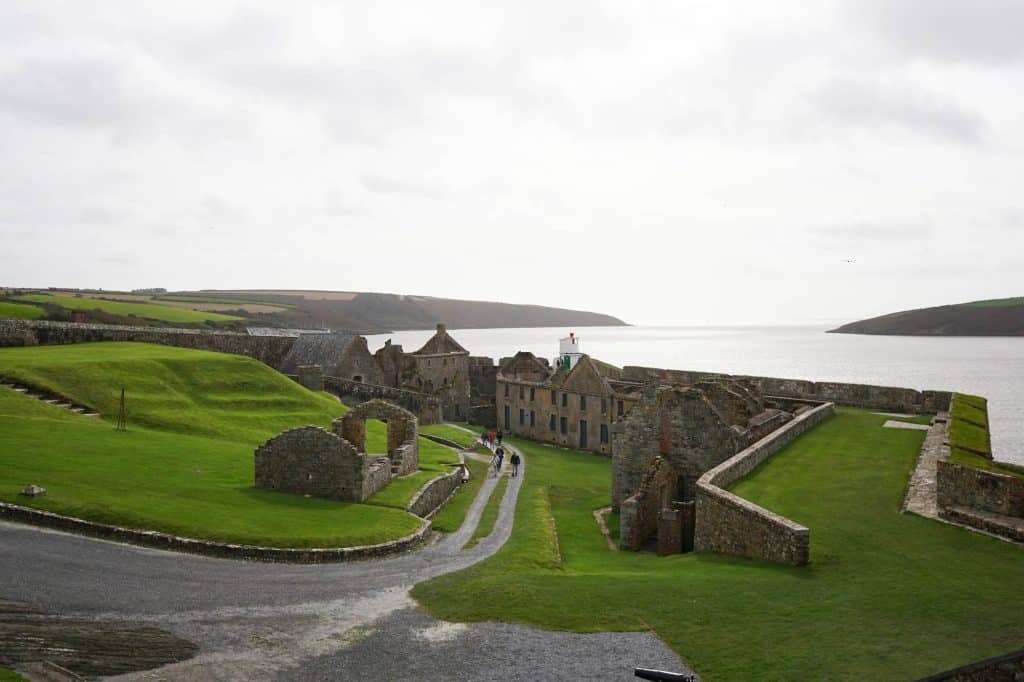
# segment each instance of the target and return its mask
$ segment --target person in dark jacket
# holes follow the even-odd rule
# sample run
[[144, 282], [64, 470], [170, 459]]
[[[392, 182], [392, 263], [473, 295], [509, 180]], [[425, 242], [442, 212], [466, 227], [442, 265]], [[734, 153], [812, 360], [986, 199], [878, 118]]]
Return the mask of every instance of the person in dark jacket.
[[514, 451], [510, 458], [510, 463], [512, 467], [512, 471], [511, 476], [516, 477], [518, 474], [519, 465], [521, 460], [519, 453]]
[[502, 444], [503, 434], [504, 436], [503, 431], [499, 429], [496, 434], [496, 441], [499, 446]]

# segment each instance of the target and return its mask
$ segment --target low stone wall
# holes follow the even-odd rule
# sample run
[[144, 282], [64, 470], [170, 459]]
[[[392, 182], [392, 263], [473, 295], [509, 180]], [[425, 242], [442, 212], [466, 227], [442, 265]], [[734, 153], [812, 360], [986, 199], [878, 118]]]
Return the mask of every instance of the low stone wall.
[[977, 469], [948, 461], [938, 461], [937, 466], [937, 501], [941, 515], [943, 508], [964, 507], [1014, 517], [1024, 517], [1024, 480], [1013, 476]]
[[375, 399], [380, 399], [399, 405], [416, 415], [420, 424], [434, 424], [443, 422], [441, 405], [438, 399], [429, 395], [392, 387], [353, 381], [336, 377], [325, 376], [324, 381], [325, 390], [353, 404], [357, 404]]
[[698, 480], [696, 495], [696, 521], [694, 547], [697, 552], [714, 552], [763, 559], [793, 565], [805, 565], [809, 560], [810, 531], [805, 527], [726, 491], [724, 487], [746, 475], [797, 437], [833, 414], [834, 404], [827, 403], [802, 414], [777, 430], [706, 473]]
[[461, 464], [450, 473], [431, 480], [421, 488], [407, 505], [406, 511], [422, 518], [432, 515], [452, 494], [461, 484], [463, 477], [463, 470]]
[[291, 563], [325, 563], [383, 557], [409, 550], [424, 542], [430, 530], [430, 522], [425, 520], [413, 534], [392, 541], [373, 545], [337, 548], [303, 549], [277, 548], [216, 542], [182, 537], [155, 531], [148, 531], [101, 524], [8, 503], [0, 503], [0, 519], [64, 531], [87, 536], [159, 549], [224, 558]]
[[452, 440], [436, 435], [424, 433], [419, 433], [420, 437], [424, 438], [437, 443], [456, 450], [461, 450], [466, 449], [458, 443]]
[[804, 399], [869, 409], [909, 413], [934, 413], [950, 409], [951, 392], [928, 390], [920, 391], [916, 389], [835, 382], [817, 382], [804, 380], [684, 370], [674, 370], [633, 366], [628, 366], [623, 369], [622, 379], [633, 381], [661, 380], [691, 385], [704, 380], [719, 380], [728, 379], [748, 381], [764, 395]]
[[252, 336], [247, 334], [178, 328], [135, 327], [129, 326], [22, 320], [0, 320], [0, 347], [43, 345], [58, 345], [91, 342], [111, 341], [122, 342], [141, 342], [242, 355], [257, 359], [274, 368], [279, 368], [285, 356], [295, 341], [295, 337], [275, 336]]
[[983, 660], [950, 670], [935, 674], [919, 680], [917, 682], [1011, 682], [1024, 679], [1024, 648], [1009, 653]]

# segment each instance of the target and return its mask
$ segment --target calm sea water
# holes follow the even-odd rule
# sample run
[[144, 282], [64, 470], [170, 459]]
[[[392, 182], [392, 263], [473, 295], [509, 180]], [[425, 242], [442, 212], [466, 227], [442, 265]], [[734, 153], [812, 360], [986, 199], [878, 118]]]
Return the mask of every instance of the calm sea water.
[[[987, 396], [996, 458], [1024, 464], [1024, 338], [944, 337], [899, 337], [826, 334], [823, 326], [766, 327], [636, 327], [591, 327], [572, 330], [580, 335], [582, 352], [619, 366], [634, 365], [843, 382], [862, 383], [923, 389], [954, 390]], [[524, 349], [549, 359], [557, 355], [559, 338], [567, 335], [568, 328], [450, 330], [451, 335], [474, 354], [500, 358]], [[370, 350], [376, 350], [388, 337], [409, 351], [419, 348], [433, 333], [433, 329], [368, 336]]]

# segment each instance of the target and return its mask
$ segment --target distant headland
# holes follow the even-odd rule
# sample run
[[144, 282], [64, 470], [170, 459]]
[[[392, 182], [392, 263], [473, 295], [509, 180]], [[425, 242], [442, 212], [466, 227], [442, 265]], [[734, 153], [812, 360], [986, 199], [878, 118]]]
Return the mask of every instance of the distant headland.
[[849, 323], [828, 331], [834, 333], [890, 335], [949, 336], [1024, 336], [1024, 296], [980, 301], [903, 311]]
[[622, 320], [606, 314], [545, 306], [439, 298], [427, 296], [366, 292], [258, 289], [250, 290], [225, 290], [169, 291], [163, 288], [139, 289], [125, 292], [96, 289], [41, 289], [0, 287], [0, 318], [13, 318], [137, 325], [174, 325], [239, 329], [247, 326], [330, 329], [372, 334], [399, 330], [432, 329], [437, 320], [444, 320], [453, 328], [486, 328], [626, 326]]

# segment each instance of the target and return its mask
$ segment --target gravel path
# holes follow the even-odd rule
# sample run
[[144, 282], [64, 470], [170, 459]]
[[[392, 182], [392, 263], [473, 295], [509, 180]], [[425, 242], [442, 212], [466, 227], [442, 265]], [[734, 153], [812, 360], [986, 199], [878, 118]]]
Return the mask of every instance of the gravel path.
[[117, 678], [129, 680], [248, 680], [252, 679], [329, 680], [574, 679], [582, 671], [582, 679], [631, 680], [635, 665], [686, 671], [680, 659], [651, 633], [570, 634], [502, 623], [455, 624], [438, 621], [416, 607], [407, 592], [417, 582], [470, 566], [494, 554], [512, 533], [515, 501], [525, 476], [510, 478], [493, 532], [472, 548], [463, 551], [499, 478], [487, 477], [460, 530], [419, 551], [383, 560], [319, 565], [270, 564], [232, 561], [153, 550], [0, 522], [0, 597], [66, 616], [157, 626], [199, 644], [200, 653], [188, 661]]

